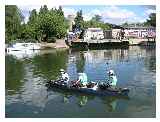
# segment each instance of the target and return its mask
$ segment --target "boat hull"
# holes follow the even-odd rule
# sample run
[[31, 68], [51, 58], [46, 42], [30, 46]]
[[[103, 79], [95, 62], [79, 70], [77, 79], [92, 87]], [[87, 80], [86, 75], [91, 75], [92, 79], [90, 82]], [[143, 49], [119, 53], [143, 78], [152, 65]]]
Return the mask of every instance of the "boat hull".
[[69, 91], [82, 93], [87, 94], [89, 94], [101, 96], [128, 96], [129, 92], [129, 89], [125, 88], [120, 88], [114, 89], [108, 88], [104, 90], [99, 88], [95, 89], [97, 90], [90, 88], [86, 88], [80, 87], [82, 88], [69, 87], [65, 85], [60, 85], [52, 81], [49, 81], [47, 84], [48, 87], [53, 89], [56, 88]]

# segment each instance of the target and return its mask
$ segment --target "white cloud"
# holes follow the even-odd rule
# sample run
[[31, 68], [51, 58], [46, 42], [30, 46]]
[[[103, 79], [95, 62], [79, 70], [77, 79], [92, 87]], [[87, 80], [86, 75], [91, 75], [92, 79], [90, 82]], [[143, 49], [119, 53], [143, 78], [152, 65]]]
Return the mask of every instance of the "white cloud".
[[[102, 9], [96, 9], [98, 8], [93, 9], [88, 12], [84, 12], [82, 9], [83, 13], [83, 17], [85, 21], [86, 21], [90, 20], [93, 16], [98, 14], [98, 15], [102, 16], [102, 20], [105, 22], [107, 22], [115, 24], [120, 24], [126, 22], [132, 23], [133, 22], [143, 22], [147, 19], [149, 14], [155, 12], [155, 10], [150, 8], [148, 9], [144, 12], [144, 16], [142, 17], [138, 15], [134, 12], [126, 9], [121, 8], [117, 6], [111, 6], [109, 7], [105, 7]], [[18, 6], [22, 11], [25, 17], [25, 22], [27, 22], [29, 17], [29, 11], [36, 9], [38, 12], [41, 6], [39, 5], [31, 5], [29, 6]], [[62, 8], [64, 12], [65, 17], [67, 17], [69, 15], [76, 15], [77, 11], [73, 8], [69, 8], [66, 7]], [[54, 8], [58, 8], [58, 6], [47, 5], [47, 6], [49, 9]]]
[[152, 9], [148, 9], [148, 10], [144, 12], [148, 15], [152, 13], [156, 13], [156, 10]]
[[93, 16], [94, 18], [94, 15], [98, 15], [102, 16], [102, 12], [101, 11], [97, 9], [94, 9], [88, 13], [84, 13], [83, 17], [85, 21], [88, 21], [92, 19]]
[[30, 11], [34, 9], [36, 9], [38, 12], [40, 8], [40, 5], [25, 5], [21, 6], [22, 5], [18, 6], [22, 11]]
[[[102, 14], [100, 10], [96, 9], [94, 9], [88, 13], [83, 13], [83, 19], [86, 21], [91, 20], [91, 19], [93, 16], [99, 14], [97, 15], [101, 15]], [[69, 15], [75, 15], [76, 16], [77, 11], [74, 9], [70, 8], [66, 8], [64, 7], [63, 9], [65, 17], [67, 17]]]
[[118, 7], [114, 8], [116, 7], [112, 8], [111, 8], [103, 13], [103, 16], [110, 18], [114, 18], [113, 19], [115, 18], [120, 19], [118, 18], [125, 19], [136, 16], [134, 12], [126, 10], [127, 9], [119, 9]]
[[84, 14], [83, 17], [84, 21], [87, 21], [91, 20], [93, 16], [89, 13], [90, 14]]
[[62, 8], [62, 9], [64, 12], [64, 16], [67, 17], [69, 15], [76, 15], [76, 11], [74, 9], [68, 8]]
[[102, 15], [103, 15], [104, 21], [115, 24], [120, 24], [126, 22], [126, 21], [130, 23], [133, 22], [135, 22], [137, 15], [132, 11], [130, 11], [126, 9], [122, 9], [118, 7], [114, 6], [112, 6], [108, 8], [107, 7], [106, 11], [104, 11]]
[[143, 22], [148, 18], [146, 18], [139, 16], [134, 12], [129, 10], [120, 8], [121, 7], [113, 6], [109, 6], [111, 7], [106, 7], [103, 9], [102, 10], [94, 9], [88, 13], [86, 14], [84, 14], [84, 20], [89, 20], [96, 14], [100, 15], [101, 17], [102, 15], [102, 19], [105, 23], [106, 22], [114, 24], [121, 24], [125, 22], [131, 23], [138, 22]]

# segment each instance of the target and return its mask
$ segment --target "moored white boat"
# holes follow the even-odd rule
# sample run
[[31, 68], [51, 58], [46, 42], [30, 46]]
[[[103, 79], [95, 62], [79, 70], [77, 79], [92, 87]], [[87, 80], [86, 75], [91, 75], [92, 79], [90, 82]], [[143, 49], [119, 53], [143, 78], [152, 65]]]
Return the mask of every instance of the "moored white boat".
[[6, 51], [8, 52], [6, 53], [13, 51], [18, 51], [31, 50], [39, 50], [41, 48], [40, 43], [16, 43], [12, 45], [13, 46], [8, 47]]
[[6, 52], [8, 55], [12, 55], [19, 59], [28, 58], [34, 57], [34, 56], [40, 52], [40, 49], [41, 47], [39, 43], [18, 43], [14, 44], [11, 46], [7, 48], [6, 47]]

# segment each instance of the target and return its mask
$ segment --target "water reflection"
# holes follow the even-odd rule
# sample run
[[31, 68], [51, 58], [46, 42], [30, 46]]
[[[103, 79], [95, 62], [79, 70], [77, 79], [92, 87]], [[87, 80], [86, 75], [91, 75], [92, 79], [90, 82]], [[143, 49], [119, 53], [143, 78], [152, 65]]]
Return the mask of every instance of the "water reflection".
[[21, 60], [28, 58], [32, 58], [40, 53], [40, 50], [24, 50], [20, 51], [11, 51], [6, 53], [9, 55], [11, 55], [15, 57], [16, 59]]
[[111, 112], [113, 112], [118, 111], [119, 107], [118, 109], [119, 105], [118, 107], [119, 103], [121, 107], [122, 108], [124, 109], [120, 111], [124, 111], [127, 107], [128, 106], [125, 106], [121, 103], [127, 103], [130, 99], [130, 97], [120, 97], [110, 96], [108, 97], [104, 97], [103, 96], [102, 101], [106, 106], [106, 111]]
[[[77, 59], [76, 61], [93, 63], [93, 61], [97, 61], [98, 62], [100, 60], [108, 60], [108, 62], [110, 61], [114, 62], [112, 61], [121, 62], [128, 62], [133, 60], [131, 59], [137, 59], [137, 60], [142, 58], [144, 57], [151, 56], [155, 56], [155, 49], [151, 48], [149, 51], [146, 49], [141, 48], [141, 47], [134, 46], [127, 49], [122, 49], [106, 50], [97, 50], [99, 51], [95, 50], [83, 51], [77, 52], [73, 51], [73, 53], [71, 50], [70, 57], [73, 57]], [[80, 63], [83, 64], [82, 66], [84, 66], [84, 64], [85, 63]], [[78, 67], [77, 65], [77, 68], [79, 68], [81, 65]]]
[[[81, 108], [82, 107], [88, 106], [86, 105], [91, 101], [93, 101], [98, 98], [99, 99], [103, 102], [102, 103], [106, 105], [105, 107], [105, 111], [106, 110], [110, 112], [116, 111], [117, 104], [125, 101], [129, 101], [130, 99], [130, 97], [128, 96], [109, 96], [105, 97], [92, 95], [89, 95], [77, 92], [74, 92], [66, 90], [65, 91], [61, 89], [52, 87], [48, 87], [47, 91], [48, 90], [50, 92], [57, 93], [63, 98], [63, 102], [61, 103], [68, 104], [72, 104], [73, 101], [77, 101], [75, 103], [75, 105]], [[124, 107], [123, 109], [125, 109]]]
[[69, 103], [69, 98], [72, 96], [69, 94], [64, 94], [63, 99], [64, 104], [65, 103]]
[[60, 67], [65, 69], [67, 61], [67, 51], [63, 50], [59, 51], [51, 50], [53, 51], [46, 54], [40, 55], [35, 55], [31, 60], [29, 56], [23, 59], [19, 59], [13, 55], [6, 55], [6, 93], [7, 97], [6, 98], [8, 102], [9, 100], [8, 104], [14, 103], [20, 100], [21, 103], [24, 103], [28, 105], [33, 105], [42, 108], [44, 108], [46, 103], [47, 103], [47, 94], [48, 94], [46, 90], [45, 83], [48, 79], [55, 79], [58, 75]]
[[52, 79], [56, 79], [58, 77], [59, 73], [59, 69], [64, 68], [62, 69], [66, 69], [67, 65], [66, 65], [68, 58], [67, 54], [69, 53], [66, 51], [54, 51], [53, 53], [45, 54], [39, 56], [39, 55], [34, 57], [32, 60], [32, 64], [34, 65], [34, 69], [33, 71], [35, 75], [37, 75], [42, 74], [45, 78], [49, 80]]
[[86, 105], [88, 101], [88, 97], [86, 96], [79, 96], [79, 106], [81, 107]]
[[77, 72], [84, 72], [85, 60], [84, 53], [82, 52], [80, 52], [78, 56], [77, 54], [76, 60], [76, 64]]
[[[60, 117], [67, 115], [75, 115], [80, 116], [89, 113], [92, 117], [96, 116], [109, 117], [116, 117], [121, 114], [122, 110], [124, 112], [122, 116], [127, 117], [133, 115], [141, 110], [141, 114], [149, 116], [155, 115], [155, 86], [156, 88], [155, 77], [156, 66], [155, 49], [153, 48], [143, 48], [135, 46], [126, 49], [120, 49], [98, 50], [79, 51], [67, 50], [47, 50], [41, 51], [32, 57], [27, 57], [20, 59], [14, 56], [10, 55], [6, 55], [6, 112], [8, 116], [13, 116], [11, 115], [20, 116], [23, 112], [23, 117], [30, 117], [34, 115], [37, 116], [45, 117], [50, 115], [50, 117], [56, 117], [58, 112]], [[131, 89], [130, 96], [131, 100], [125, 98], [105, 97], [105, 98], [69, 92], [69, 93], [65, 91], [54, 89], [47, 90], [49, 89], [45, 86], [46, 81], [52, 79], [56, 79], [59, 75], [59, 69], [61, 68], [66, 69], [72, 81], [78, 78], [77, 73], [79, 72], [83, 72], [87, 73], [89, 81], [105, 81], [107, 78], [106, 74], [106, 70], [111, 69], [111, 68], [115, 70], [118, 78], [118, 86], [123, 87], [127, 87]], [[15, 109], [17, 106], [21, 106], [21, 109], [16, 111]], [[146, 115], [146, 109], [147, 107], [150, 111]], [[54, 113], [48, 115], [45, 113]], [[111, 116], [108, 112], [112, 112]], [[33, 113], [33, 108], [35, 109]]]
[[[82, 107], [86, 105], [88, 101], [88, 96], [79, 94], [80, 95], [75, 95], [77, 99], [77, 105], [80, 107]], [[66, 103], [70, 103], [70, 101], [71, 103], [70, 98], [74, 96], [73, 94], [68, 94], [64, 93], [63, 97], [63, 101], [66, 105]]]
[[7, 61], [6, 59], [5, 62], [5, 66], [6, 74], [5, 72], [6, 84], [5, 82], [6, 86], [6, 94], [7, 94], [11, 95], [17, 93], [15, 92], [19, 92], [20, 88], [23, 84], [22, 80], [23, 80], [25, 73], [24, 67], [24, 63], [23, 62], [18, 60], [13, 56], [6, 56]]

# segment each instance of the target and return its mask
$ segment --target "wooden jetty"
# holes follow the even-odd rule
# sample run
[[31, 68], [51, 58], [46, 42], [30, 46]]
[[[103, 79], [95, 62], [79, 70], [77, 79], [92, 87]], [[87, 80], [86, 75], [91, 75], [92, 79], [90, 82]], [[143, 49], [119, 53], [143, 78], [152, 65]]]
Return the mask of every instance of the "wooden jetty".
[[86, 48], [91, 49], [98, 48], [102, 49], [115, 48], [128, 48], [129, 44], [129, 41], [128, 40], [124, 40], [108, 39], [105, 39], [101, 40], [89, 40], [83, 41], [85, 40], [72, 41], [71, 44], [71, 48]]

